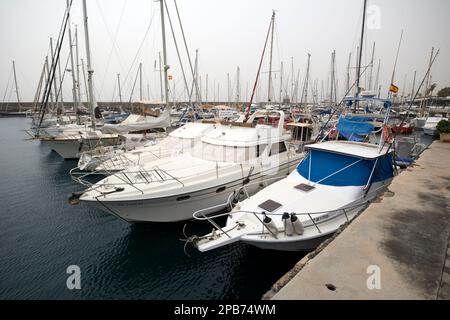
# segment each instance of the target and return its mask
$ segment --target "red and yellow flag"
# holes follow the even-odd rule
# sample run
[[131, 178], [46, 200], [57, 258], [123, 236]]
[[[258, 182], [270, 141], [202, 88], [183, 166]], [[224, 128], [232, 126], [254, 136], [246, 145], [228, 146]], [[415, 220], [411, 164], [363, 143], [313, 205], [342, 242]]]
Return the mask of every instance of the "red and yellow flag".
[[389, 91], [393, 93], [397, 93], [399, 90], [399, 89], [396, 85], [392, 84], [391, 83]]

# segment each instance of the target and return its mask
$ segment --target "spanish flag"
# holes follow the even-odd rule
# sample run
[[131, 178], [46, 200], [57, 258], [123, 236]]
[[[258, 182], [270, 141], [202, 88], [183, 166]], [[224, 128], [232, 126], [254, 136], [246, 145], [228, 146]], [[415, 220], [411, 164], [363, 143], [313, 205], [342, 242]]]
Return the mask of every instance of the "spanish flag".
[[391, 83], [389, 91], [393, 93], [397, 93], [399, 90], [399, 89], [396, 85], [392, 84]]

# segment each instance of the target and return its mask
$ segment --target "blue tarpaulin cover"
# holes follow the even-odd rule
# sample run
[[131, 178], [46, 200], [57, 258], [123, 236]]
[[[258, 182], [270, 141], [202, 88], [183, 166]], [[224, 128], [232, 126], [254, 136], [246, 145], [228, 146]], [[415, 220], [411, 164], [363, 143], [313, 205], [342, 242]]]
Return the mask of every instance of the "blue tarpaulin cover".
[[363, 121], [367, 121], [367, 117], [366, 119], [355, 117], [350, 120], [343, 117], [340, 117], [337, 127], [340, 135], [344, 137], [348, 140], [355, 141], [363, 141], [365, 137], [363, 136], [371, 133], [374, 129], [373, 124]]
[[[376, 160], [367, 160], [356, 157], [329, 152], [316, 150], [311, 150], [305, 159], [298, 165], [297, 170], [303, 177], [315, 183], [354, 163], [355, 164], [342, 171], [324, 180], [319, 183], [324, 185], [341, 187], [346, 186], [361, 186], [366, 185], [368, 181]], [[372, 183], [386, 180], [393, 177], [393, 172], [392, 157], [390, 153], [379, 158], [371, 180]], [[311, 160], [311, 172], [309, 177], [309, 164]]]

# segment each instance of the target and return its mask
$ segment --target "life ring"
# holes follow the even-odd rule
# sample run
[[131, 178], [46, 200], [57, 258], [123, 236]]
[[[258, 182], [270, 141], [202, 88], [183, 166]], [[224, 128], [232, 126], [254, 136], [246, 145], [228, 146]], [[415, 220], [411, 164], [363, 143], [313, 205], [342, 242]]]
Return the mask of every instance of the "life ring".
[[335, 125], [334, 125], [329, 132], [328, 137], [329, 140], [335, 140], [337, 138], [338, 134], [338, 130], [337, 130]]
[[391, 127], [386, 125], [383, 129], [383, 138], [384, 142], [390, 144], [392, 143], [394, 138], [393, 136], [393, 132]]

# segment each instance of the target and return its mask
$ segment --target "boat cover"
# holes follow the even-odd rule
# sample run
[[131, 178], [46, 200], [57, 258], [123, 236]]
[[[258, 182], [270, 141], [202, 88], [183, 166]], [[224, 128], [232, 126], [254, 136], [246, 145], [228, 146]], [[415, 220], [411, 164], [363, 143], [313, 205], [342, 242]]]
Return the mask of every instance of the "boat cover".
[[169, 108], [165, 108], [167, 109], [158, 117], [139, 115], [132, 114], [126, 119], [118, 124], [105, 124], [102, 129], [102, 133], [111, 133], [122, 134], [152, 129], [161, 128], [166, 129], [164, 128], [170, 127], [170, 112]]
[[365, 135], [369, 134], [373, 132], [374, 128], [373, 124], [368, 122], [365, 120], [355, 117], [350, 120], [343, 117], [341, 117], [338, 122], [337, 129], [340, 135], [351, 141], [362, 141], [365, 139]]
[[[311, 150], [301, 163], [298, 165], [297, 170], [303, 177], [314, 183], [321, 181], [320, 184], [324, 185], [340, 187], [349, 186], [363, 186], [367, 184], [376, 160], [377, 159], [369, 160], [363, 159], [356, 157], [318, 150]], [[372, 176], [371, 183], [387, 180], [393, 177], [392, 154], [382, 155], [378, 158], [377, 164]]]

